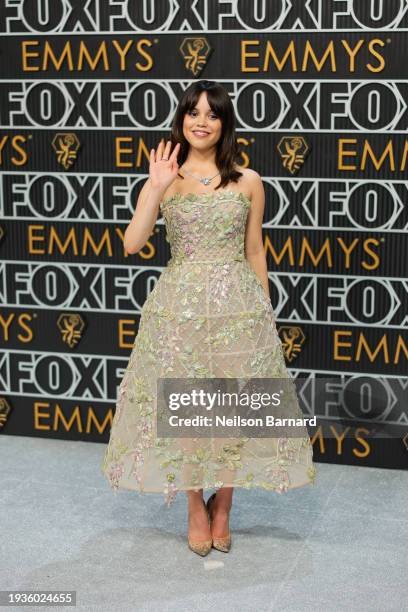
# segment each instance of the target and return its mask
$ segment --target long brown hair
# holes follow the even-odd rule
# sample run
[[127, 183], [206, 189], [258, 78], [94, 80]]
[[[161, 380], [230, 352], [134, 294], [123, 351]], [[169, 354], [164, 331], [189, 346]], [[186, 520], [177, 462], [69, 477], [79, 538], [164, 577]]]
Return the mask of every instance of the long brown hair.
[[236, 170], [234, 165], [238, 163], [241, 152], [236, 140], [235, 127], [236, 120], [233, 106], [227, 90], [220, 84], [214, 81], [200, 80], [192, 83], [185, 91], [180, 99], [172, 122], [170, 139], [172, 151], [177, 142], [181, 144], [177, 162], [181, 166], [186, 160], [190, 145], [184, 136], [183, 131], [184, 115], [194, 109], [202, 92], [206, 91], [208, 103], [211, 109], [220, 119], [222, 123], [221, 135], [216, 145], [215, 163], [220, 173], [220, 183], [216, 189], [226, 186], [230, 182], [237, 182], [242, 173]]

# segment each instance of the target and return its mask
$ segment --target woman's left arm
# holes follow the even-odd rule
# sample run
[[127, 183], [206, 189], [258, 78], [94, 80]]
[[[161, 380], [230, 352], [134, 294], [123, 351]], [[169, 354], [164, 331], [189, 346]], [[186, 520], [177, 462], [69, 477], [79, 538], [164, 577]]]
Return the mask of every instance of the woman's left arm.
[[270, 298], [267, 264], [262, 234], [262, 227], [265, 204], [265, 194], [262, 180], [259, 174], [254, 170], [246, 171], [250, 173], [251, 189], [251, 205], [248, 214], [245, 235], [245, 256], [254, 272], [258, 277], [265, 291], [266, 295]]

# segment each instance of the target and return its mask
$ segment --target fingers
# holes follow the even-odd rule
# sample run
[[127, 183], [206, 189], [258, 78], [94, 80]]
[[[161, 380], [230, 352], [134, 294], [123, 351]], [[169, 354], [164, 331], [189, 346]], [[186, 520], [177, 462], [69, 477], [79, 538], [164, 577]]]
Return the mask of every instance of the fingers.
[[157, 148], [156, 157], [156, 162], [160, 161], [164, 158], [168, 158], [169, 156], [169, 152], [171, 144], [169, 140], [167, 144], [165, 147], [164, 140], [163, 138], [162, 138]]
[[160, 141], [156, 151], [156, 161], [160, 161], [162, 159], [164, 143], [163, 137]]
[[164, 152], [163, 157], [168, 159], [170, 158], [171, 142], [172, 141], [168, 140], [166, 145], [165, 148]]
[[153, 149], [151, 149], [150, 154], [150, 162], [156, 161], [156, 162], [160, 161], [164, 158], [166, 158], [170, 161], [175, 161], [179, 152], [181, 144], [179, 143], [176, 144], [170, 156], [171, 144], [171, 140], [168, 140], [165, 146], [163, 137], [160, 141], [156, 151]]
[[180, 148], [180, 143], [177, 143], [174, 148], [172, 153], [170, 157], [171, 160], [174, 161], [177, 159], [177, 156], [179, 152]]

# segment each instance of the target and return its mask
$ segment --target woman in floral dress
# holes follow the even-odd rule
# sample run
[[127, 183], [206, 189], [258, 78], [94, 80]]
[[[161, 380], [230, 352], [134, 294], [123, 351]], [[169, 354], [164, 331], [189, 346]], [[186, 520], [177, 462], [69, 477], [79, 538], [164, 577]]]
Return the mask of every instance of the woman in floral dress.
[[[279, 493], [313, 482], [315, 475], [312, 446], [305, 427], [303, 437], [175, 438], [157, 436], [157, 383], [159, 378], [289, 378], [270, 300], [267, 267], [262, 235], [265, 196], [261, 177], [253, 170], [238, 165], [239, 151], [236, 143], [234, 110], [228, 92], [218, 82], [196, 81], [185, 91], [178, 105], [172, 124], [171, 138], [150, 151], [149, 177], [141, 189], [134, 215], [125, 233], [124, 246], [128, 253], [135, 254], [145, 246], [161, 211], [171, 252], [171, 258], [144, 304], [137, 336], [121, 383], [109, 442], [101, 468], [115, 491], [121, 488], [143, 492], [163, 492], [169, 506], [179, 491], [185, 491], [188, 499], [188, 544], [194, 552], [204, 556], [213, 547], [228, 553], [231, 546], [229, 519], [234, 487], [252, 488], [259, 487]], [[205, 505], [203, 490], [216, 489]]]

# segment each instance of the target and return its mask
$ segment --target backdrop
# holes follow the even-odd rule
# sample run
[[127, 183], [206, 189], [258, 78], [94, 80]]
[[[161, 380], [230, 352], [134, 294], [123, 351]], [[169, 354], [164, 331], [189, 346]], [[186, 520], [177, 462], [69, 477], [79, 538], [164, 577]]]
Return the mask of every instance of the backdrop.
[[142, 306], [170, 255], [161, 216], [144, 250], [130, 257], [121, 244], [142, 184], [148, 176], [148, 151], [167, 135], [179, 97], [194, 79], [218, 80], [228, 89], [236, 111], [243, 166], [250, 166], [263, 177], [266, 195], [264, 231], [272, 303], [290, 374], [311, 379], [330, 376], [343, 390], [351, 380], [353, 393], [336, 398], [329, 394], [313, 402], [321, 421], [312, 433], [316, 461], [406, 468], [408, 455], [407, 419], [407, 297], [408, 35], [408, 0], [317, 0], [211, 1], [195, 2], [116, 0], [7, 0], [0, 5], [0, 122], [0, 252], [1, 338], [0, 367], [0, 427], [1, 433], [107, 442], [119, 384], [137, 333]]

